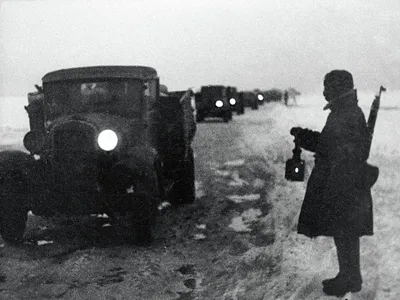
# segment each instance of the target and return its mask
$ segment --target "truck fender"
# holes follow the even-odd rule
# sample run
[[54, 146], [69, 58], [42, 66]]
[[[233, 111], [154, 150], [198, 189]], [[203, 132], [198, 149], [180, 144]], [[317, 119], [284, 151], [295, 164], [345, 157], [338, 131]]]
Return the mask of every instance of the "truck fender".
[[[22, 151], [4, 151], [0, 153], [0, 202], [1, 218], [8, 217], [14, 218], [8, 213], [13, 212], [20, 212], [21, 219], [18, 223], [21, 227], [19, 230], [19, 235], [22, 234], [25, 227], [23, 212], [26, 212], [32, 208], [33, 195], [38, 193], [35, 181], [40, 182], [37, 176], [34, 175], [34, 158]], [[7, 216], [2, 214], [8, 211]], [[6, 230], [3, 234], [10, 233]], [[3, 227], [1, 231], [5, 230]], [[10, 231], [13, 232], [14, 228]]]
[[34, 159], [27, 153], [22, 151], [10, 150], [0, 152], [0, 180], [3, 181], [7, 179], [13, 179], [28, 180], [31, 174], [34, 170]]

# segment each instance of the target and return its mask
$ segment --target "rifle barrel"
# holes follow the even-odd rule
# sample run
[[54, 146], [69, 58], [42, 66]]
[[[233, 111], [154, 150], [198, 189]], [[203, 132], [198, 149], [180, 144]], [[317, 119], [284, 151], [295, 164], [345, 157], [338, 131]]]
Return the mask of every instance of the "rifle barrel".
[[367, 124], [367, 127], [370, 135], [369, 148], [369, 152], [371, 147], [374, 131], [375, 126], [378, 113], [380, 107], [380, 103], [381, 93], [387, 90], [382, 86], [381, 85], [378, 93], [375, 97], [371, 106], [370, 112]]

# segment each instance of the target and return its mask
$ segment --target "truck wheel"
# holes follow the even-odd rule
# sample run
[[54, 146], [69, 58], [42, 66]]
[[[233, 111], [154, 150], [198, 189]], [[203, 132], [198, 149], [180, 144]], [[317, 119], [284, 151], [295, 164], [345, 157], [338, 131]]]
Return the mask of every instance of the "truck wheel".
[[132, 225], [132, 229], [133, 241], [136, 245], [140, 246], [144, 246], [149, 245], [153, 241], [152, 230], [152, 225], [150, 219], [148, 219], [138, 222], [134, 222]]
[[12, 244], [20, 244], [26, 228], [29, 196], [25, 192], [21, 190], [22, 183], [15, 180], [6, 179], [0, 186], [0, 233], [5, 242]]
[[204, 116], [202, 114], [198, 113], [196, 117], [196, 122], [198, 122], [199, 123], [204, 121]]
[[223, 121], [226, 123], [227, 123], [233, 118], [228, 114], [230, 113], [226, 113], [223, 117]]
[[181, 205], [194, 203], [195, 199], [195, 178], [194, 163], [193, 152], [191, 149], [189, 152], [187, 161], [185, 162], [185, 166], [179, 171], [179, 175], [177, 180], [174, 184], [168, 196], [169, 201], [172, 205], [177, 206]]
[[132, 222], [131, 226], [133, 243], [139, 246], [144, 246], [148, 245], [152, 242], [153, 238], [152, 233], [152, 225], [154, 221], [155, 215], [152, 199], [148, 199], [152, 196], [139, 192], [135, 197], [134, 201], [135, 203], [135, 208], [132, 213]]

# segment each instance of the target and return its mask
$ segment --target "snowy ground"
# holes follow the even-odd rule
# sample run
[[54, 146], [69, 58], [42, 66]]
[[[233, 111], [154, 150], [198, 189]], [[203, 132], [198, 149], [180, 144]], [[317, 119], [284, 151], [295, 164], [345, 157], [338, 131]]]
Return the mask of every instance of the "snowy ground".
[[[0, 240], [0, 299], [39, 299], [48, 298], [71, 299], [233, 299], [263, 300], [336, 299], [322, 295], [321, 279], [337, 274], [337, 265], [333, 242], [328, 238], [308, 239], [296, 233], [297, 218], [307, 183], [291, 183], [284, 179], [284, 163], [291, 155], [293, 144], [289, 129], [296, 125], [320, 131], [328, 114], [322, 110], [324, 103], [320, 96], [298, 98], [299, 107], [286, 107], [280, 104], [266, 104], [257, 111], [247, 110], [244, 116], [234, 116], [233, 122], [228, 124], [212, 121], [199, 124], [194, 146], [195, 150], [197, 199], [196, 204], [168, 212], [159, 218], [155, 231], [155, 242], [151, 247], [138, 248], [119, 241], [116, 237], [126, 234], [118, 228], [98, 234], [89, 218], [70, 223], [64, 220], [47, 220], [30, 215], [25, 245], [21, 248], [9, 247]], [[394, 94], [382, 95], [383, 107], [379, 113], [371, 155], [369, 162], [380, 167], [380, 177], [373, 189], [375, 228], [375, 236], [363, 238], [361, 244], [362, 257], [363, 291], [352, 295], [352, 299], [400, 299], [400, 222], [399, 181], [400, 156], [395, 128], [399, 125], [399, 109]], [[4, 127], [0, 132], [0, 148], [21, 147], [22, 131]], [[361, 107], [367, 112], [374, 95], [359, 94]], [[306, 181], [313, 164], [313, 154], [303, 151], [302, 155], [307, 165]], [[47, 245], [43, 241], [54, 242]]]

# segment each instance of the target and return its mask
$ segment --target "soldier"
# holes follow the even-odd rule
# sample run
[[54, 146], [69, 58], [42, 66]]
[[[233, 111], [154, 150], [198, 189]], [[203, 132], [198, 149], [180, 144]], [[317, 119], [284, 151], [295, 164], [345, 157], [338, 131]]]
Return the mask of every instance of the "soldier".
[[289, 94], [287, 90], [285, 90], [284, 93], [284, 102], [287, 107], [288, 104]]
[[339, 268], [339, 272], [335, 278], [323, 280], [323, 291], [329, 295], [341, 296], [348, 292], [356, 292], [361, 290], [362, 280], [360, 269], [360, 236], [373, 235], [372, 201], [370, 187], [363, 183], [361, 169], [369, 156], [369, 134], [364, 114], [359, 107], [351, 73], [344, 70], [334, 70], [325, 75], [323, 95], [328, 102], [324, 109], [332, 110], [321, 133], [297, 127], [291, 129], [291, 133], [302, 148], [315, 152], [315, 165], [308, 182], [307, 188], [298, 223], [298, 233], [312, 238], [319, 236], [332, 236], [336, 245]]

